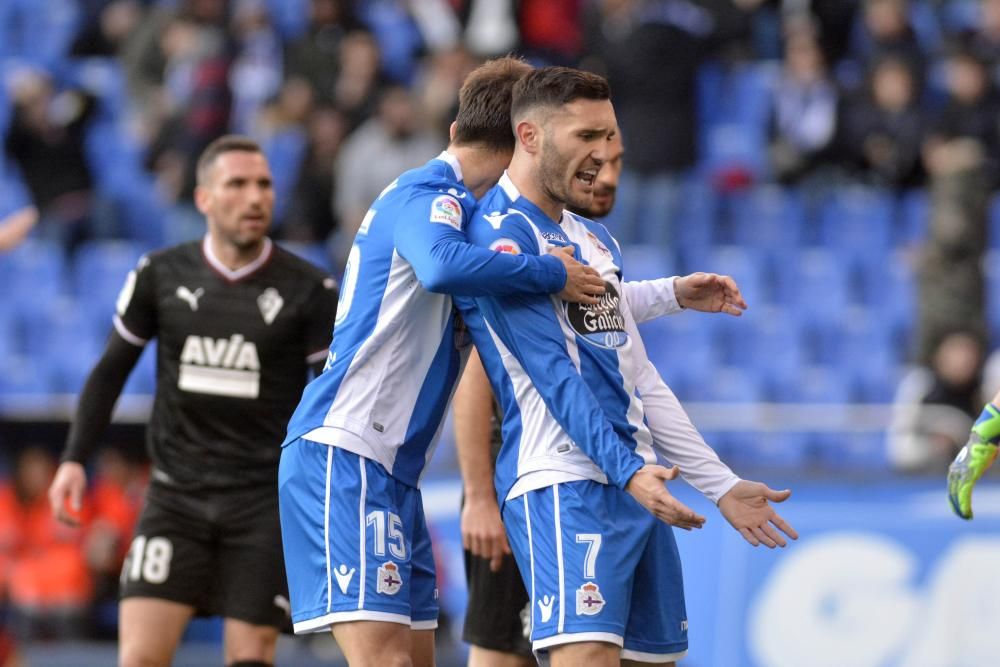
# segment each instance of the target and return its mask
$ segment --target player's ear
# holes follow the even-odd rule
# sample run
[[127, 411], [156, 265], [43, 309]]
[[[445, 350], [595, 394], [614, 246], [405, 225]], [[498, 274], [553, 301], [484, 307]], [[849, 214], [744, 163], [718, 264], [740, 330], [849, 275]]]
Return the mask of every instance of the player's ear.
[[211, 200], [211, 195], [208, 189], [203, 186], [197, 185], [194, 191], [194, 201], [198, 210], [204, 215], [208, 216]]
[[457, 122], [453, 121], [450, 125], [449, 130], [449, 142], [453, 142], [456, 136]]
[[535, 153], [539, 151], [541, 146], [541, 129], [539, 125], [529, 120], [522, 120], [515, 125], [515, 133], [518, 144], [522, 145], [528, 153]]

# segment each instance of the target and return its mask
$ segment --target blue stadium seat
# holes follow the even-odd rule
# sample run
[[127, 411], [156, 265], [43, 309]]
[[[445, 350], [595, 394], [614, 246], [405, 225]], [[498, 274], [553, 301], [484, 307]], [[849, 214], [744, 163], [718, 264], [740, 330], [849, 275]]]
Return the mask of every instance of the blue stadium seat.
[[857, 273], [859, 292], [857, 302], [873, 310], [886, 325], [892, 329], [909, 329], [914, 326], [916, 318], [918, 286], [913, 257], [901, 252], [890, 252], [880, 261], [872, 263], [855, 264], [853, 268]]
[[[694, 384], [711, 381], [713, 369], [719, 365], [718, 358], [719, 351], [712, 346], [711, 326], [714, 316], [694, 313], [685, 313], [678, 316], [658, 318], [640, 326], [640, 331], [649, 357], [669, 386], [685, 399], [699, 390]], [[685, 388], [684, 392], [679, 391], [681, 387]]]
[[825, 366], [807, 366], [802, 368], [798, 374], [787, 382], [776, 385], [776, 401], [788, 403], [822, 404], [825, 410], [840, 411], [853, 399], [853, 389], [849, 373], [835, 364]]
[[923, 243], [927, 239], [930, 221], [930, 205], [928, 192], [923, 189], [911, 189], [904, 194], [899, 201], [898, 220], [894, 241], [896, 245], [915, 245]]
[[692, 395], [692, 400], [726, 403], [753, 403], [762, 401], [764, 397], [763, 384], [761, 377], [757, 373], [738, 366], [716, 366]]
[[805, 224], [805, 211], [801, 197], [793, 190], [775, 185], [765, 185], [753, 188], [747, 192], [733, 196], [731, 202], [731, 210], [735, 243], [743, 247], [752, 246], [772, 252], [784, 254], [792, 251], [799, 246]]
[[122, 392], [127, 395], [151, 395], [155, 392], [156, 366], [156, 342], [153, 341], [146, 345], [138, 362], [131, 373]]
[[673, 226], [673, 238], [679, 258], [687, 266], [704, 258], [712, 245], [719, 242], [718, 233], [719, 197], [713, 187], [702, 179], [692, 178], [684, 186], [684, 196], [681, 201], [678, 217]]
[[748, 365], [762, 380], [768, 401], [772, 399], [777, 385], [789, 383], [801, 370], [805, 364], [805, 353], [802, 339], [801, 324], [793, 309], [771, 307], [762, 309], [752, 309], [740, 319], [746, 321], [744, 326], [748, 329], [749, 346], [744, 359], [739, 362]]
[[88, 317], [89, 329], [102, 335], [106, 334], [115, 310], [116, 300], [129, 272], [135, 268], [139, 258], [144, 253], [144, 247], [136, 242], [122, 240], [106, 241], [90, 241], [80, 245], [74, 253], [72, 265], [72, 276], [73, 290], [83, 307]]
[[819, 249], [801, 250], [790, 262], [775, 267], [777, 302], [794, 311], [803, 322], [819, 326], [824, 326], [838, 322], [841, 313], [850, 303], [849, 275], [843, 259], [833, 252]]
[[640, 244], [622, 245], [621, 250], [624, 267], [623, 272], [624, 278], [631, 281], [657, 279], [675, 274], [674, 262], [668, 250], [650, 245]]
[[833, 363], [839, 363], [850, 375], [853, 386], [857, 388], [858, 396], [863, 402], [890, 403], [899, 378], [899, 370], [906, 354], [894, 344], [892, 328], [876, 313], [856, 308], [851, 316], [845, 316], [831, 342], [836, 354]]
[[63, 298], [51, 304], [42, 318], [34, 321], [30, 329], [28, 350], [37, 361], [55, 393], [77, 393], [81, 390], [85, 380], [96, 361], [103, 346], [103, 340], [98, 341], [89, 328], [88, 316], [82, 304], [68, 298]]
[[858, 186], [851, 186], [838, 190], [832, 194], [821, 210], [820, 219], [820, 242], [826, 247], [835, 250], [845, 258], [869, 257], [875, 259], [885, 254], [891, 246], [891, 238], [895, 213], [895, 201], [890, 193], [881, 189]]
[[305, 153], [307, 140], [305, 132], [299, 129], [288, 129], [275, 134], [264, 142], [262, 148], [270, 164], [272, 174], [275, 199], [274, 219], [278, 220], [282, 219], [285, 208], [290, 200], [299, 174], [302, 160]]
[[45, 370], [37, 361], [28, 356], [19, 355], [0, 359], [0, 396], [22, 395], [27, 396], [43, 396], [52, 393], [53, 389]]
[[7, 266], [2, 270], [6, 276], [5, 298], [15, 309], [18, 314], [29, 318], [40, 314], [47, 305], [65, 293], [65, 262], [62, 248], [54, 242], [37, 239], [29, 239], [2, 257], [2, 263]]

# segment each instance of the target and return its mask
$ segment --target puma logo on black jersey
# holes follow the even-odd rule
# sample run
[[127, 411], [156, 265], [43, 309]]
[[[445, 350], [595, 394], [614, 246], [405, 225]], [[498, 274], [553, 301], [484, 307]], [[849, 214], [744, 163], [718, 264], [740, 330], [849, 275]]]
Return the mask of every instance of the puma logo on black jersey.
[[185, 286], [179, 286], [176, 291], [176, 296], [188, 303], [192, 311], [198, 311], [198, 301], [204, 293], [204, 289], [200, 287], [193, 292]]

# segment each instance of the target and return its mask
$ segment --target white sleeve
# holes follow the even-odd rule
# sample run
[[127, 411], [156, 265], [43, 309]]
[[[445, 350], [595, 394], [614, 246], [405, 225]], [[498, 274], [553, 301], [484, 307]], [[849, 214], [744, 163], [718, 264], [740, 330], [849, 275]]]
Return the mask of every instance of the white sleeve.
[[683, 310], [676, 298], [674, 284], [677, 276], [646, 281], [631, 281], [622, 283], [623, 291], [628, 302], [633, 316], [637, 323], [642, 323], [666, 315], [678, 313]]
[[653, 437], [653, 448], [668, 462], [679, 467], [682, 478], [716, 504], [740, 479], [718, 456], [693, 425], [677, 398], [662, 379], [648, 358], [627, 299], [623, 299], [622, 313], [625, 319], [627, 333], [632, 337], [632, 359], [636, 372], [636, 385], [641, 397], [647, 423]]

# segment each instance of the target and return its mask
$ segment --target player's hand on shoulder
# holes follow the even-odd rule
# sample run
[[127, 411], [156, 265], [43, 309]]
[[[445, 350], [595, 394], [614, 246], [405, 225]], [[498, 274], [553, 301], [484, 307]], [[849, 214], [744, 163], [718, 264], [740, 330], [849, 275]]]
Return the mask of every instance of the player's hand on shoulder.
[[63, 523], [72, 526], [80, 526], [79, 514], [82, 508], [83, 499], [87, 483], [86, 473], [83, 464], [68, 461], [60, 464], [48, 491], [50, 505], [54, 518]]
[[577, 261], [574, 256], [574, 247], [569, 245], [554, 247], [547, 252], [563, 262], [567, 275], [566, 283], [563, 289], [557, 296], [564, 301], [573, 303], [596, 304], [605, 291], [604, 282], [598, 271]]
[[647, 464], [637, 471], [628, 482], [625, 490], [657, 518], [670, 525], [688, 530], [702, 527], [706, 518], [701, 516], [673, 497], [666, 488], [664, 483], [677, 477], [679, 471], [675, 465], [669, 469], [661, 465]]
[[511, 553], [497, 502], [490, 493], [482, 496], [467, 496], [462, 510], [460, 524], [463, 547], [475, 556], [490, 560], [490, 569], [495, 572], [500, 570], [504, 556]]
[[679, 304], [686, 308], [703, 312], [721, 312], [734, 316], [740, 316], [744, 310], [748, 307], [736, 282], [732, 277], [711, 273], [697, 272], [676, 279], [674, 284], [676, 297]]
[[770, 548], [785, 547], [787, 543], [781, 533], [794, 540], [799, 537], [794, 528], [775, 512], [770, 502], [784, 502], [792, 493], [788, 489], [777, 491], [760, 482], [741, 480], [719, 500], [718, 506], [720, 511], [733, 527], [754, 547], [763, 544]]

